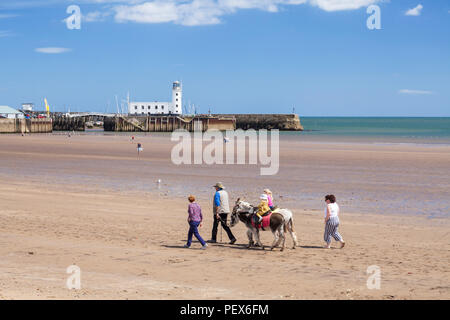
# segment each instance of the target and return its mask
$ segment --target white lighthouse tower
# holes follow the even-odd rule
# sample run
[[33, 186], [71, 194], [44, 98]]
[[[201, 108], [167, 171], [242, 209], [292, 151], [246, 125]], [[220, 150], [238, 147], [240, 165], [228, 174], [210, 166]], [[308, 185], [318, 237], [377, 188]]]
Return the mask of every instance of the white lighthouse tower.
[[175, 81], [173, 84], [172, 97], [172, 113], [177, 114], [182, 114], [182, 85], [179, 81]]

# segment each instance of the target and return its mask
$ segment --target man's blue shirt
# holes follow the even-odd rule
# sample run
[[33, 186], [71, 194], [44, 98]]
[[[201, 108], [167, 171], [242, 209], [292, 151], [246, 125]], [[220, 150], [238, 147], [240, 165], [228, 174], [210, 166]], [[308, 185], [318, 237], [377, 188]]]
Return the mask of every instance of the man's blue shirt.
[[220, 199], [220, 194], [219, 192], [220, 190], [216, 192], [214, 198], [214, 203], [216, 207], [220, 207], [221, 204]]

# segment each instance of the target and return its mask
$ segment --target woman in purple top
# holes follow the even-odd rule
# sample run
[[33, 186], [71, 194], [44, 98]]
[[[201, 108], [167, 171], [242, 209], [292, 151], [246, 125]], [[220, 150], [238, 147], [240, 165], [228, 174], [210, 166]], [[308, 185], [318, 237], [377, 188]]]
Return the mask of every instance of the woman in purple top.
[[202, 222], [203, 218], [201, 208], [195, 201], [195, 197], [191, 195], [188, 199], [190, 203], [188, 209], [188, 222], [190, 226], [188, 237], [188, 243], [183, 247], [188, 248], [192, 245], [192, 240], [193, 234], [197, 238], [202, 245], [202, 249], [206, 249], [207, 245], [198, 232], [198, 228], [202, 226]]

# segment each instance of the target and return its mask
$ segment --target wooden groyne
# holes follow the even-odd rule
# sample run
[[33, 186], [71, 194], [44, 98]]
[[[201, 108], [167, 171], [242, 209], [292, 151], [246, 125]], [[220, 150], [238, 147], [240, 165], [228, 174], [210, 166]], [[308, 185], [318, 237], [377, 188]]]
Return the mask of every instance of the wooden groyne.
[[104, 119], [104, 131], [129, 132], [172, 132], [179, 129], [187, 130], [191, 132], [196, 131], [219, 130], [235, 130], [235, 119], [232, 117], [221, 117], [203, 116], [187, 117], [172, 115], [166, 116], [120, 116]]
[[52, 133], [52, 119], [47, 118], [41, 119], [0, 119], [0, 133]]
[[228, 115], [216, 115], [219, 116], [233, 116], [236, 120], [236, 128], [245, 130], [252, 129], [258, 130], [263, 129], [271, 130], [276, 129], [283, 131], [303, 131], [304, 129], [301, 124], [299, 116], [295, 114], [232, 114]]

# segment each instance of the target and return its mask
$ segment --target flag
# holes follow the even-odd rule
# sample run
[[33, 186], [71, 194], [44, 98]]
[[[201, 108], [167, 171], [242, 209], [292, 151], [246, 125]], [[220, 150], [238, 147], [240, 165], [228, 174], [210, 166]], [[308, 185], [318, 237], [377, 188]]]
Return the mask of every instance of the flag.
[[47, 117], [50, 117], [49, 112], [50, 114], [50, 109], [46, 98], [43, 100], [45, 101], [45, 105], [47, 113]]

